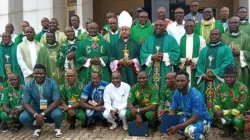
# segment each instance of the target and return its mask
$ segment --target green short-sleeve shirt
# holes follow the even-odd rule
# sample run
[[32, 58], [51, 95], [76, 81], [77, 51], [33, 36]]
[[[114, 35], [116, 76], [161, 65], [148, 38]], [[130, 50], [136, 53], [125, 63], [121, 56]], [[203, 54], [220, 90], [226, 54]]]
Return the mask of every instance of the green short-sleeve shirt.
[[75, 103], [80, 101], [81, 93], [82, 90], [84, 86], [84, 83], [83, 83], [79, 81], [78, 81], [72, 86], [70, 86], [66, 81], [60, 88], [60, 92], [64, 103], [67, 104], [68, 104], [68, 101], [73, 101]]
[[2, 104], [8, 104], [8, 105], [10, 109], [15, 109], [13, 108], [22, 106], [21, 102], [23, 98], [23, 86], [20, 86], [19, 90], [16, 90], [12, 87], [8, 87], [4, 89], [3, 94], [2, 100]]

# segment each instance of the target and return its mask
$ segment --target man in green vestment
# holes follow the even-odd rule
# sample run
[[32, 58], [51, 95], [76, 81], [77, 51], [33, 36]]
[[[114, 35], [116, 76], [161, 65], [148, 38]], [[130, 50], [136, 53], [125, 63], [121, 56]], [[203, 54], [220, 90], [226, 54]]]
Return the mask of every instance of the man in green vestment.
[[0, 114], [0, 119], [1, 117], [2, 124], [1, 129], [2, 127], [2, 132], [7, 132], [9, 128], [7, 124], [8, 123], [14, 124], [13, 125], [13, 129], [11, 129], [15, 132], [21, 129], [23, 126], [24, 125], [19, 122], [19, 116], [24, 110], [24, 109], [21, 102], [23, 97], [23, 93], [24, 85], [21, 85], [20, 82], [20, 78], [17, 74], [11, 73], [9, 76], [9, 78], [10, 86], [4, 89], [3, 94], [1, 101], [3, 105], [2, 106], [2, 110], [3, 110]]
[[[113, 17], [113, 18], [117, 18], [116, 13], [111, 11], [109, 11], [106, 16], [107, 16], [107, 20], [109, 23], [109, 19]], [[107, 25], [104, 25], [103, 29], [106, 29], [107, 32], [111, 31], [109, 30], [111, 29], [109, 24], [105, 24]]]
[[61, 70], [62, 69], [76, 69], [76, 63], [75, 52], [78, 45], [79, 41], [75, 36], [75, 32], [73, 28], [70, 26], [69, 26], [65, 28], [65, 33], [67, 37], [67, 38], [66, 42], [62, 44], [62, 45], [57, 53], [57, 63]]
[[157, 131], [157, 105], [159, 104], [159, 100], [158, 91], [153, 85], [148, 84], [147, 79], [148, 81], [148, 77], [146, 72], [144, 71], [140, 71], [137, 77], [138, 83], [131, 87], [130, 94], [128, 98], [128, 102], [127, 107], [126, 116], [128, 120], [135, 120], [135, 123], [136, 121], [138, 127], [142, 126], [143, 121], [149, 121], [149, 122], [152, 126], [152, 131]]
[[211, 116], [214, 104], [213, 103], [213, 98], [215, 94], [215, 89], [218, 85], [219, 83], [224, 82], [223, 78], [224, 74], [224, 69], [227, 65], [232, 64], [234, 64], [233, 56], [231, 50], [225, 43], [221, 41], [221, 34], [220, 30], [216, 29], [213, 29], [210, 33], [210, 43], [204, 48], [201, 51], [198, 59], [197, 66], [196, 76], [198, 79], [197, 83], [198, 85], [197, 87], [203, 95], [206, 105], [207, 103], [208, 112], [209, 110]]
[[162, 77], [165, 77], [166, 73], [173, 71], [173, 66], [178, 64], [180, 59], [180, 49], [178, 45], [176, 40], [170, 34], [169, 36], [167, 32], [165, 32], [165, 25], [164, 21], [160, 20], [156, 20], [154, 24], [155, 31], [154, 35], [150, 36], [145, 40], [144, 44], [141, 49], [140, 55], [141, 65], [145, 65], [145, 70], [149, 77], [148, 81], [150, 85], [151, 84], [154, 84], [158, 90], [162, 85], [165, 85], [165, 79]]
[[[49, 22], [49, 31], [54, 33], [56, 38], [56, 40], [59, 44], [63, 44], [67, 39], [67, 38], [64, 32], [61, 32], [59, 28], [58, 27], [59, 24], [58, 23], [57, 19], [53, 18], [51, 18], [51, 20]], [[47, 33], [45, 33], [41, 38], [40, 42], [41, 42], [42, 45], [46, 46], [47, 41], [46, 36]]]
[[29, 23], [28, 21], [23, 21], [21, 25], [22, 33], [19, 34], [16, 38], [14, 43], [17, 45], [22, 42], [23, 38], [25, 35], [25, 28], [31, 25]]
[[113, 46], [115, 45], [120, 37], [120, 29], [118, 27], [118, 23], [117, 18], [112, 17], [108, 19], [109, 24], [110, 28], [109, 32], [108, 30], [107, 32], [104, 36], [104, 39], [107, 41]]
[[73, 30], [74, 28], [75, 36], [77, 37], [83, 33], [87, 31], [80, 25], [80, 19], [78, 15], [74, 15], [72, 16], [71, 16], [70, 20]]
[[17, 56], [16, 54], [17, 48], [16, 44], [11, 41], [11, 34], [8, 32], [4, 32], [2, 35], [2, 41], [0, 45], [0, 58], [1, 56], [0, 63], [0, 82], [4, 84], [4, 85], [9, 84], [8, 81], [8, 75], [12, 73], [15, 73], [19, 75], [21, 83], [24, 83], [23, 76], [20, 68], [17, 61]]
[[151, 25], [150, 21], [148, 19], [148, 13], [145, 11], [143, 11], [139, 13], [139, 22], [136, 23], [131, 29], [131, 37], [135, 40], [142, 45], [143, 45], [144, 42], [148, 36], [153, 35], [154, 31], [154, 29]]
[[169, 113], [172, 101], [172, 98], [176, 89], [176, 73], [174, 72], [170, 72], [168, 73], [167, 73], [165, 78], [166, 82], [166, 85], [162, 86], [160, 90], [159, 97], [160, 103], [159, 101], [158, 115], [158, 119], [161, 120], [163, 115], [166, 113]]
[[250, 37], [246, 34], [245, 34], [243, 30], [240, 30], [240, 18], [238, 17], [231, 17], [229, 21], [229, 27], [227, 32], [222, 35], [222, 39], [227, 45], [231, 47], [238, 73], [238, 81], [244, 84], [248, 87], [250, 87], [250, 78], [245, 78], [248, 77], [249, 77], [250, 59]]
[[[84, 109], [80, 108], [79, 104], [81, 95], [81, 92], [84, 86], [85, 85], [81, 82], [77, 80], [77, 73], [75, 70], [69, 69], [68, 69], [66, 73], [66, 80], [67, 80], [60, 88], [60, 93], [62, 97], [63, 102], [61, 106], [59, 106], [64, 112], [64, 118], [67, 119], [68, 123], [70, 124], [69, 129], [71, 130], [75, 129], [76, 118], [83, 122], [86, 120], [86, 114]], [[84, 127], [84, 123], [82, 123], [82, 127]]]
[[190, 83], [191, 87], [197, 87], [197, 80], [195, 76], [196, 70], [196, 66], [198, 58], [200, 52], [206, 45], [206, 43], [203, 37], [198, 35], [195, 32], [194, 34], [195, 25], [196, 25], [194, 20], [192, 19], [188, 19], [185, 23], [184, 27], [186, 34], [180, 38], [180, 56], [181, 60], [180, 69], [185, 70], [190, 76], [190, 80], [189, 85]]
[[249, 93], [248, 89], [245, 85], [240, 82], [237, 81], [237, 70], [236, 66], [230, 64], [231, 65], [226, 66], [224, 72], [224, 77], [225, 83], [223, 83], [219, 84], [216, 90], [216, 97], [215, 95], [213, 99], [214, 101], [214, 114], [213, 114], [216, 120], [216, 125], [220, 127], [218, 128], [224, 129], [224, 132], [220, 134], [223, 137], [227, 137], [231, 135], [231, 132], [234, 132], [234, 135], [238, 137], [238, 139], [243, 136], [244, 124], [244, 122], [242, 116], [247, 110], [249, 101]]
[[250, 36], [250, 24], [247, 18], [247, 14], [248, 10], [246, 7], [239, 7], [237, 10], [237, 15], [240, 19], [240, 30], [244, 32], [249, 36]]
[[209, 39], [210, 31], [215, 28], [219, 30], [221, 33], [222, 35], [224, 32], [224, 28], [221, 22], [220, 21], [216, 21], [214, 17], [213, 16], [213, 12], [212, 8], [205, 8], [203, 12], [203, 18], [200, 22], [196, 24], [195, 33], [201, 36], [205, 39], [207, 45], [208, 43], [209, 45], [210, 40]]
[[64, 83], [64, 70], [60, 69], [59, 65], [57, 63], [57, 58], [56, 60], [57, 53], [59, 49], [61, 46], [56, 40], [56, 38], [54, 32], [50, 32], [50, 31], [45, 34], [46, 36], [47, 42], [45, 46], [41, 48], [38, 54], [37, 59], [37, 64], [41, 64], [44, 65], [47, 71], [47, 77], [48, 77], [55, 80], [56, 81], [58, 85], [60, 85]]
[[110, 75], [108, 67], [109, 61], [110, 44], [105, 40], [104, 41], [103, 37], [98, 34], [98, 25], [94, 22], [93, 22], [88, 25], [88, 29], [89, 33], [88, 38], [85, 39], [80, 42], [79, 45], [76, 50], [76, 64], [77, 68], [79, 71], [79, 80], [85, 83], [85, 84], [89, 82], [90, 80], [90, 76], [92, 72], [96, 72], [100, 73], [103, 80], [106, 81], [110, 81]]
[[139, 61], [140, 51], [140, 47], [139, 43], [138, 43], [129, 36], [130, 34], [130, 28], [132, 25], [132, 17], [125, 11], [124, 11], [120, 14], [119, 19], [119, 26], [121, 30], [121, 37], [114, 46], [111, 47], [110, 54], [110, 67], [112, 72], [116, 71], [120, 71], [120, 72], [122, 76], [122, 81], [129, 84], [131, 86], [132, 86], [137, 83], [136, 74], [140, 71], [141, 67]]
[[87, 18], [85, 22], [86, 32], [84, 32], [76, 38], [78, 38], [78, 40], [82, 40], [86, 38], [87, 38], [89, 33], [88, 32], [88, 26], [92, 21], [93, 23], [93, 19], [89, 18]]
[[41, 29], [43, 30], [38, 33], [39, 38], [41, 38], [43, 35], [44, 34], [48, 32], [49, 28], [49, 19], [45, 17], [43, 17], [41, 21], [41, 24], [43, 28]]

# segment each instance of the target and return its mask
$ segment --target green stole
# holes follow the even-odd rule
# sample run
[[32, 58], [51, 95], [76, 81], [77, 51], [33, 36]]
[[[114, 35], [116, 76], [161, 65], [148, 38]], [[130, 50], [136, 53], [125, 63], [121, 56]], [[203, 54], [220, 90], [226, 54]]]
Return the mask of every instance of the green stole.
[[[199, 35], [198, 35], [194, 33], [193, 36], [193, 49], [192, 58], [197, 58], [199, 55], [200, 42], [200, 38]], [[187, 38], [186, 34], [181, 38], [180, 43], [180, 58], [186, 58], [186, 44]], [[193, 69], [191, 71], [191, 87], [196, 87], [197, 85], [197, 80], [195, 76], [196, 71], [197, 70]]]
[[[17, 52], [16, 53], [17, 49], [17, 45], [14, 44], [16, 43], [10, 42], [12, 43], [7, 46], [10, 47], [11, 47], [11, 73], [15, 73], [19, 75], [20, 76], [21, 84], [25, 83], [24, 82], [23, 75], [17, 61], [17, 54], [16, 56]], [[5, 68], [4, 64], [3, 59], [0, 59], [0, 67], [1, 65], [0, 72], [0, 77], [2, 77], [3, 78], [1, 82], [2, 82], [6, 83], [7, 81], [7, 77], [6, 77], [4, 68]], [[0, 52], [0, 56], [3, 56], [3, 52], [2, 47], [4, 47], [3, 43], [1, 42]]]
[[82, 30], [77, 30], [77, 38], [80, 34], [81, 35]]

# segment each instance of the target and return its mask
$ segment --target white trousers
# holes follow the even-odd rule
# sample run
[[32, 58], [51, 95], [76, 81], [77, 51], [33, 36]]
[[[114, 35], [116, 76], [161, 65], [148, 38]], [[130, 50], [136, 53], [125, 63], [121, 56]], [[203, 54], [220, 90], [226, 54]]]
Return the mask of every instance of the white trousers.
[[[110, 123], [115, 124], [115, 120], [111, 115], [110, 111], [106, 110], [105, 110], [103, 114], [103, 115]], [[127, 125], [127, 121], [125, 113], [126, 113], [126, 109], [125, 109], [123, 110], [122, 110], [118, 112], [120, 120], [121, 118], [123, 122], [123, 125]]]

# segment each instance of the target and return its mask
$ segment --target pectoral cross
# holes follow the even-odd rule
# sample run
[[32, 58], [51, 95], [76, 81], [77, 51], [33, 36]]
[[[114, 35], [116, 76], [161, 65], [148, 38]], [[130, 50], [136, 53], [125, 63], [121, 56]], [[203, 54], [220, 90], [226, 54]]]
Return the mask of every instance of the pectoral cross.
[[211, 63], [214, 57], [211, 55], [210, 54], [209, 59], [210, 63], [209, 61], [209, 67], [211, 67]]
[[160, 47], [159, 45], [156, 46], [156, 50], [157, 52], [155, 53], [159, 53]]
[[58, 67], [55, 71], [56, 72], [51, 73], [54, 74], [52, 75], [59, 79], [61, 74], [60, 70], [59, 69]]
[[123, 49], [124, 55], [124, 60], [127, 61], [129, 60], [129, 51], [126, 46], [124, 50]]
[[49, 56], [52, 60], [56, 61], [56, 52], [54, 52]]
[[5, 56], [6, 60], [6, 63], [9, 63], [9, 58], [10, 56], [6, 54]]

